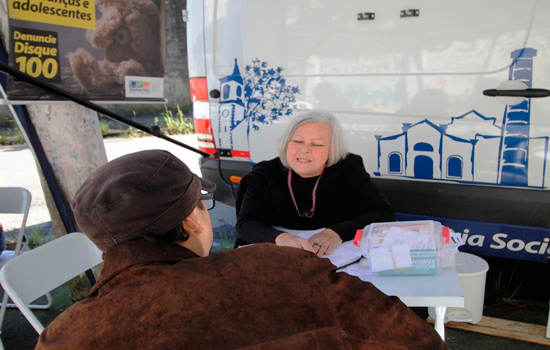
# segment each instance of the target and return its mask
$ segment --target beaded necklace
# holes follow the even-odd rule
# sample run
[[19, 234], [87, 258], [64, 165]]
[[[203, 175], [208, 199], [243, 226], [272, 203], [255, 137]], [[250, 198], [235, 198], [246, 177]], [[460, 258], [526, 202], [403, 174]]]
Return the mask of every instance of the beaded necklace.
[[287, 182], [290, 194], [297, 212], [299, 217], [301, 217], [312, 218], [314, 214], [316, 203], [316, 193], [319, 182], [321, 177], [323, 173], [320, 174], [318, 178], [312, 191], [312, 208], [301, 213], [299, 209], [293, 192], [292, 185], [292, 172], [290, 168], [289, 167], [288, 172]]

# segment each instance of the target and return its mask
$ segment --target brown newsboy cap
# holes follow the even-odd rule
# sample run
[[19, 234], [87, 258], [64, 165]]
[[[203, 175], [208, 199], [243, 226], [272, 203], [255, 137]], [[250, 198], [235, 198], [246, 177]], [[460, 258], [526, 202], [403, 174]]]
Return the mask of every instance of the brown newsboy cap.
[[160, 150], [147, 150], [129, 154], [115, 159], [95, 170], [83, 184], [72, 199], [71, 204], [78, 227], [104, 252], [111, 247], [148, 234], [156, 235], [165, 233], [174, 228], [194, 210], [201, 195], [201, 190], [212, 193], [216, 188], [215, 184], [192, 173], [182, 161], [168, 151]]

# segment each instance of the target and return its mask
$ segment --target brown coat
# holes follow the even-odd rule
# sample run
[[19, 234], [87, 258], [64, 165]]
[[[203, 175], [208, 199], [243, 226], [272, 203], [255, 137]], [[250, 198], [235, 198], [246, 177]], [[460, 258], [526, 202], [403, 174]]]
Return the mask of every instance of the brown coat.
[[73, 305], [49, 325], [41, 335], [36, 350], [53, 349], [107, 349], [111, 350], [130, 349], [309, 349], [445, 349], [446, 345], [432, 327], [407, 308], [398, 298], [386, 296], [370, 284], [343, 273], [335, 273], [335, 267], [326, 259], [321, 259], [308, 252], [293, 248], [262, 244], [236, 249], [201, 258], [190, 251], [175, 245], [156, 247], [143, 240], [137, 240], [108, 249], [100, 278], [86, 299]]

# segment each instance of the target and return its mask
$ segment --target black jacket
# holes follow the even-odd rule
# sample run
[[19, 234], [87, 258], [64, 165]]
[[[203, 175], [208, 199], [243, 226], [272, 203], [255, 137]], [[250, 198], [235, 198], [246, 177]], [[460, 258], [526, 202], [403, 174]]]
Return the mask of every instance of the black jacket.
[[[330, 167], [326, 167], [318, 184], [315, 212], [312, 218], [299, 217], [291, 197], [287, 183], [288, 169], [284, 167], [278, 158], [258, 163], [240, 182], [236, 202], [238, 239], [249, 243], [272, 242], [282, 232], [270, 226], [282, 226], [289, 229], [306, 230], [322, 228], [330, 228], [340, 235], [343, 241], [353, 239], [357, 229], [362, 229], [367, 225], [374, 222], [386, 222], [395, 220], [393, 208], [384, 195], [370, 179], [370, 175], [366, 172], [361, 156], [349, 153], [345, 159]], [[292, 187], [300, 211], [311, 208], [312, 202], [312, 191], [317, 178], [302, 178], [294, 172], [292, 178]]]

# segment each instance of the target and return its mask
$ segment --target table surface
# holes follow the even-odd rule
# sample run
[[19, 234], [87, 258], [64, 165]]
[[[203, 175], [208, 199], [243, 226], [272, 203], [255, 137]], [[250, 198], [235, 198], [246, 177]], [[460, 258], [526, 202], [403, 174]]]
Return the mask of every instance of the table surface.
[[[385, 294], [391, 296], [397, 296], [406, 305], [410, 307], [436, 307], [435, 329], [443, 339], [445, 339], [444, 320], [445, 311], [447, 307], [464, 307], [464, 295], [458, 279], [457, 270], [453, 267], [449, 268], [441, 269], [437, 274], [431, 275], [382, 276], [375, 273], [370, 275], [360, 275], [361, 280], [370, 282]], [[283, 231], [302, 236], [308, 231], [290, 230], [282, 228]], [[348, 266], [338, 270], [345, 273], [350, 266]]]
[[370, 282], [387, 295], [398, 296], [407, 306], [414, 307], [420, 306], [435, 307], [464, 307], [464, 296], [455, 268], [446, 268], [441, 270], [438, 274], [432, 275], [389, 276], [381, 276], [376, 274], [359, 276], [362, 280]]
[[[464, 307], [464, 296], [455, 268], [449, 268], [441, 269], [437, 274], [431, 275], [383, 276], [375, 274], [358, 276], [363, 280], [370, 282], [385, 294], [399, 297], [403, 303], [410, 307]], [[278, 226], [273, 227], [293, 234], [302, 236], [304, 234], [321, 231], [323, 229], [309, 231], [303, 230], [291, 230]], [[348, 267], [344, 267], [341, 271], [345, 273]]]

